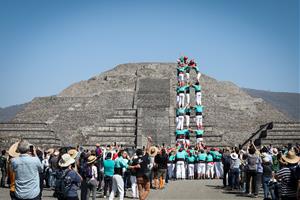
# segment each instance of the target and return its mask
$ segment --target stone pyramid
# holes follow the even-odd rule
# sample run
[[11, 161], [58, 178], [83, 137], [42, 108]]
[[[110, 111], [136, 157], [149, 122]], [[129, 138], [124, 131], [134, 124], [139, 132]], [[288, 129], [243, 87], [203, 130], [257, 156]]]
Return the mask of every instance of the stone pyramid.
[[[47, 143], [41, 139], [47, 132], [37, 132], [32, 142], [43, 146], [68, 145], [75, 146], [79, 144], [86, 146], [94, 146], [97, 142], [103, 144], [111, 144], [115, 142], [127, 146], [145, 146], [145, 138], [150, 135], [156, 143], [173, 144], [175, 128], [176, 90], [176, 63], [130, 63], [118, 65], [113, 69], [91, 78], [71, 85], [56, 96], [34, 98], [22, 112], [17, 115], [15, 119], [10, 122], [12, 124], [8, 129], [10, 136], [5, 138], [7, 125], [3, 132], [3, 125], [0, 124], [0, 143], [6, 146], [12, 143], [14, 139], [21, 136], [26, 138], [26, 134], [13, 126], [21, 126], [18, 124], [44, 123], [47, 131], [55, 134], [55, 143]], [[201, 80], [203, 94], [202, 103], [205, 109], [204, 113], [206, 143], [210, 146], [220, 146], [240, 144], [254, 132], [258, 129], [260, 125], [272, 121], [290, 121], [288, 117], [259, 98], [252, 98], [231, 82], [218, 81], [203, 74]], [[192, 127], [196, 124], [191, 119]], [[58, 138], [60, 142], [56, 143]]]

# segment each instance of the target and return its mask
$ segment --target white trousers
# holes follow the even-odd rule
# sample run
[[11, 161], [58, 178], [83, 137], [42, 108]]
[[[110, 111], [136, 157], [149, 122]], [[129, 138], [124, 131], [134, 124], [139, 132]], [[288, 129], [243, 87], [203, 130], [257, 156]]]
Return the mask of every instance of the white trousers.
[[120, 195], [119, 199], [122, 200], [124, 199], [124, 182], [122, 176], [115, 174], [117, 175], [113, 175], [112, 186], [112, 190], [109, 197], [109, 200], [113, 200], [115, 196], [115, 194], [118, 190]]
[[168, 173], [169, 179], [172, 179], [174, 177], [174, 173], [175, 165], [174, 163], [168, 163], [167, 165], [168, 169]]
[[188, 164], [188, 175], [190, 176], [194, 176], [194, 164]]
[[138, 198], [139, 197], [138, 192], [137, 181], [136, 176], [130, 176], [131, 185], [132, 193], [133, 198]]
[[197, 166], [197, 173], [200, 174], [205, 174], [206, 172], [206, 163], [198, 163]]
[[178, 106], [179, 104], [179, 98], [180, 100], [179, 94], [177, 94], [176, 98], [176, 102]]
[[202, 126], [203, 122], [203, 119], [202, 115], [196, 115], [196, 123], [197, 127]]
[[197, 144], [202, 142], [203, 140], [203, 138], [196, 138], [196, 142]]
[[180, 93], [179, 96], [179, 107], [184, 107], [185, 95], [184, 93]]
[[208, 163], [207, 165], [206, 174], [208, 178], [213, 178], [214, 176], [214, 164]]
[[176, 176], [177, 180], [179, 178], [185, 179], [185, 166], [184, 161], [177, 161], [176, 164]]
[[179, 73], [178, 77], [178, 81], [181, 82], [185, 81], [184, 80], [184, 73]]
[[184, 116], [178, 116], [178, 120], [177, 127], [175, 128], [182, 130], [183, 130], [184, 120]]
[[186, 73], [186, 81], [189, 82], [190, 78], [190, 74], [188, 73]]
[[186, 98], [187, 104], [190, 104], [190, 94], [188, 93], [186, 93]]
[[187, 128], [189, 128], [190, 122], [190, 116], [189, 115], [185, 115], [186, 125]]
[[201, 73], [199, 71], [197, 74], [197, 81], [199, 82], [200, 81]]
[[202, 96], [201, 92], [197, 92], [195, 95], [195, 100], [197, 105], [202, 105], [201, 96]]

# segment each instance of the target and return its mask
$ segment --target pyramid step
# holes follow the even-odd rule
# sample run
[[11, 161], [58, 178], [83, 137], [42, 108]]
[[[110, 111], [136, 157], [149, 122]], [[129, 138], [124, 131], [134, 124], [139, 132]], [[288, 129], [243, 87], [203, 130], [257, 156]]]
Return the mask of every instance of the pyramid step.
[[114, 110], [114, 114], [117, 116], [130, 116], [135, 117], [137, 112], [136, 109], [116, 109], [118, 110]]
[[47, 124], [42, 122], [31, 122], [33, 123], [27, 122], [9, 122], [3, 123], [4, 122], [0, 123], [0, 129], [43, 129], [47, 128]]
[[135, 125], [136, 123], [136, 119], [134, 118], [108, 118], [107, 120], [106, 118], [106, 123], [113, 124], [131, 124]]
[[55, 133], [52, 131], [47, 131], [41, 130], [43, 131], [29, 130], [24, 130], [20, 131], [18, 130], [14, 131], [12, 130], [4, 131], [0, 130], [0, 137], [8, 137], [17, 138], [24, 137], [28, 135], [32, 136], [33, 137], [40, 137], [38, 136], [47, 137], [55, 137]]
[[103, 127], [99, 127], [96, 129], [100, 132], [134, 132], [136, 131], [136, 127], [124, 127], [108, 126], [101, 126]]
[[267, 136], [268, 137], [284, 136], [296, 136], [300, 137], [300, 130], [299, 132], [289, 131], [279, 131], [281, 132], [277, 131], [279, 132], [275, 131], [277, 132], [273, 131], [268, 131]]
[[124, 136], [116, 137], [105, 137], [93, 136], [89, 136], [88, 141], [95, 143], [95, 142], [99, 143], [100, 142], [112, 143], [116, 142], [122, 144], [128, 143], [129, 144], [134, 144], [136, 139], [136, 137], [134, 136], [122, 137]]
[[132, 137], [136, 135], [135, 132], [124, 132], [126, 133], [118, 132], [90, 132], [87, 134], [89, 138], [90, 137], [92, 136], [99, 137]]
[[300, 140], [300, 135], [273, 135], [269, 136], [268, 134], [267, 138], [264, 138], [265, 141], [265, 139], [268, 140]]

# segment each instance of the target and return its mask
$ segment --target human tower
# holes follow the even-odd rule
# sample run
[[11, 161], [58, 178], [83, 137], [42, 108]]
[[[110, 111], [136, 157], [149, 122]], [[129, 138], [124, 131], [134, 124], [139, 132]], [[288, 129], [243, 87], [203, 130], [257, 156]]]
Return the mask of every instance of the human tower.
[[[177, 61], [177, 87], [176, 91], [177, 93], [176, 124], [176, 132], [175, 130], [176, 138], [176, 142], [178, 145], [187, 147], [190, 146], [190, 134], [196, 134], [196, 145], [201, 147], [203, 140], [203, 135], [204, 131], [203, 126], [203, 116], [202, 118], [203, 108], [201, 98], [202, 97], [200, 81], [201, 74], [196, 62], [193, 59], [189, 60], [187, 56], [181, 56]], [[194, 119], [196, 123], [196, 128], [192, 129], [190, 128], [190, 124], [191, 114], [193, 110], [194, 115]], [[190, 100], [190, 90], [193, 89], [195, 93], [195, 99], [192, 105]], [[196, 71], [196, 79], [190, 78], [190, 72]]]

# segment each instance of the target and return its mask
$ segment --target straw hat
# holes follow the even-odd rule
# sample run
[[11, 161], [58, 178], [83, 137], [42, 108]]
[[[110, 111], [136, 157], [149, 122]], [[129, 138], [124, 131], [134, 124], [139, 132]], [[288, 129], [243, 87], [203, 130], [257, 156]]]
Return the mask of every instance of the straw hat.
[[158, 148], [154, 146], [151, 146], [149, 149], [149, 153], [148, 151], [149, 155], [149, 156], [154, 157], [156, 156], [158, 152]]
[[52, 148], [49, 149], [45, 152], [49, 154], [50, 154], [50, 155], [54, 153], [54, 149]]
[[78, 153], [78, 151], [74, 149], [70, 149], [68, 152], [69, 155], [74, 159], [77, 157]]
[[272, 154], [276, 156], [278, 153], [278, 149], [277, 148], [273, 148], [272, 150]]
[[88, 157], [87, 163], [90, 164], [96, 161], [97, 158], [95, 158], [97, 157], [92, 155]]
[[61, 167], [67, 167], [72, 164], [76, 162], [75, 161], [70, 155], [66, 153], [67, 154], [64, 154], [62, 155], [60, 160], [59, 161], [58, 165]]
[[282, 158], [283, 161], [290, 164], [295, 164], [299, 162], [299, 158], [295, 153], [295, 151], [290, 151], [292, 150], [288, 151], [287, 155], [283, 155]]
[[239, 156], [235, 153], [231, 153], [230, 155], [231, 159], [236, 160], [238, 157]]
[[19, 143], [20, 142], [17, 142], [15, 143], [10, 147], [8, 152], [9, 156], [14, 157], [18, 157], [20, 153], [19, 154], [17, 150]]

